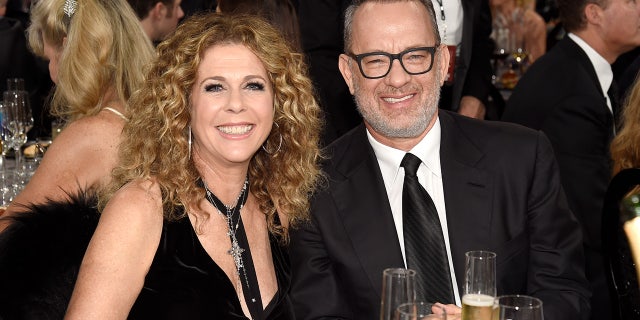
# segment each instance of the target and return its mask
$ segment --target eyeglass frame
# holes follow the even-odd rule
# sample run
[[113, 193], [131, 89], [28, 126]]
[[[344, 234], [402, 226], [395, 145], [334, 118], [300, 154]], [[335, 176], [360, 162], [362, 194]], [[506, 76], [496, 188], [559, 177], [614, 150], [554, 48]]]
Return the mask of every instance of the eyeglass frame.
[[[360, 71], [363, 76], [368, 79], [378, 79], [383, 78], [388, 75], [391, 70], [394, 60], [398, 60], [402, 68], [407, 74], [414, 75], [418, 75], [427, 73], [433, 68], [434, 58], [436, 52], [440, 45], [439, 43], [434, 46], [430, 47], [420, 47], [410, 48], [395, 54], [380, 51], [364, 53], [360, 54], [355, 54], [351, 52], [348, 52], [347, 55], [356, 61]], [[403, 63], [402, 58], [405, 54], [412, 52], [418, 51], [420, 50], [425, 50], [431, 54], [431, 62], [429, 67], [426, 71], [420, 72], [411, 72], [407, 70]], [[367, 76], [364, 71], [362, 65], [362, 60], [367, 57], [374, 55], [382, 55], [387, 57], [390, 59], [389, 68], [383, 75], [374, 77]]]

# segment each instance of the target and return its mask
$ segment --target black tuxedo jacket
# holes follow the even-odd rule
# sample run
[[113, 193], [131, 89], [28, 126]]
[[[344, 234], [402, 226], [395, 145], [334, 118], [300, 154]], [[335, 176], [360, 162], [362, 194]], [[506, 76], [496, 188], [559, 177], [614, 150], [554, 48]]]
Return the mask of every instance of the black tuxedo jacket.
[[[464, 252], [472, 250], [490, 250], [497, 253], [497, 294], [520, 293], [537, 296], [544, 301], [545, 319], [580, 319], [589, 312], [588, 299], [590, 294], [584, 276], [580, 228], [566, 205], [551, 147], [543, 134], [518, 126], [474, 120], [445, 111], [439, 111], [442, 133], [440, 154], [449, 237], [457, 283], [461, 286], [464, 280]], [[391, 267], [404, 267], [403, 261], [387, 195], [375, 155], [367, 139], [365, 128], [361, 125], [329, 146], [330, 158], [324, 168], [329, 180], [328, 186], [317, 193], [312, 201], [312, 221], [292, 233], [291, 252], [293, 278], [292, 297], [298, 319], [342, 318], [347, 319], [378, 319], [383, 269]]]
[[518, 123], [544, 132], [552, 143], [560, 169], [561, 181], [567, 196], [569, 206], [578, 219], [583, 230], [587, 277], [592, 284], [594, 293], [593, 302], [593, 311], [597, 318], [610, 318], [608, 291], [605, 279], [605, 272], [602, 254], [601, 227], [603, 201], [611, 175], [609, 147], [614, 131], [614, 118], [608, 107], [594, 68], [585, 52], [569, 37], [565, 37], [548, 52], [534, 63], [519, 82], [508, 101], [502, 120]]

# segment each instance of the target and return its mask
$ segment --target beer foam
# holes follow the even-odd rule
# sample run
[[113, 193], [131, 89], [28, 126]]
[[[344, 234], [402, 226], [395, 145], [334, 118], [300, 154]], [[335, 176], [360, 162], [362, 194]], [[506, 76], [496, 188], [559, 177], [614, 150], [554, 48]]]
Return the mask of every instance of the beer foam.
[[492, 307], [494, 303], [494, 297], [486, 295], [478, 294], [467, 294], [462, 297], [462, 303], [470, 306], [479, 307]]

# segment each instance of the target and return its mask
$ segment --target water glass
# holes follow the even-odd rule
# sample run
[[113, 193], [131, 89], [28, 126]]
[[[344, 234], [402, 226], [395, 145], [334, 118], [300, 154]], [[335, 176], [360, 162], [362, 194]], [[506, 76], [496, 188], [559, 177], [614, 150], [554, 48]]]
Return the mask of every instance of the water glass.
[[9, 205], [16, 195], [15, 183], [14, 180], [15, 178], [13, 170], [0, 170], [0, 209], [6, 209]]
[[383, 270], [383, 278], [380, 320], [392, 320], [396, 310], [401, 304], [415, 302], [416, 293], [415, 290], [416, 272], [414, 270], [401, 268], [391, 268]]
[[440, 306], [437, 306], [432, 303], [420, 302], [414, 302], [412, 303], [405, 303], [400, 305], [396, 310], [394, 320], [426, 320], [430, 319], [435, 320], [446, 320], [446, 313], [444, 308]]
[[7, 78], [6, 82], [7, 84], [7, 91], [24, 91], [25, 89], [24, 79], [20, 78]]
[[462, 320], [491, 320], [494, 301], [496, 294], [496, 254], [489, 251], [470, 251], [465, 254], [465, 280], [463, 288], [462, 305]]
[[499, 320], [543, 320], [543, 304], [541, 300], [534, 297], [522, 295], [505, 295], [505, 296], [496, 297], [494, 307], [494, 319]]

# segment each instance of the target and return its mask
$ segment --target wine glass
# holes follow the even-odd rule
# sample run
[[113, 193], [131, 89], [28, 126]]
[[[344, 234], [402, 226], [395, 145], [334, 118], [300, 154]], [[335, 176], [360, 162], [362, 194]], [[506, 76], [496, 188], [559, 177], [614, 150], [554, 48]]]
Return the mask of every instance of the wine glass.
[[494, 307], [494, 319], [499, 320], [543, 320], [543, 305], [542, 301], [534, 297], [523, 295], [505, 295], [505, 296], [496, 297]]
[[463, 288], [462, 305], [462, 320], [492, 320], [492, 311], [496, 294], [496, 254], [488, 251], [470, 251], [465, 254], [465, 280]]
[[445, 309], [441, 306], [437, 306], [431, 303], [421, 302], [414, 302], [412, 303], [405, 303], [400, 305], [396, 310], [394, 320], [429, 320], [427, 319], [436, 320], [446, 320], [446, 314]]
[[398, 306], [404, 303], [415, 302], [416, 293], [415, 290], [416, 272], [414, 270], [401, 268], [390, 268], [383, 271], [383, 276], [382, 293], [380, 319], [383, 320], [392, 320], [395, 312]]
[[3, 127], [5, 135], [5, 140], [14, 151], [16, 167], [16, 170], [19, 174], [24, 165], [24, 158], [21, 151], [21, 147], [27, 142], [27, 132], [33, 127], [34, 123], [29, 102], [28, 92], [19, 90], [7, 91], [3, 93], [4, 108], [4, 112], [2, 116]]

